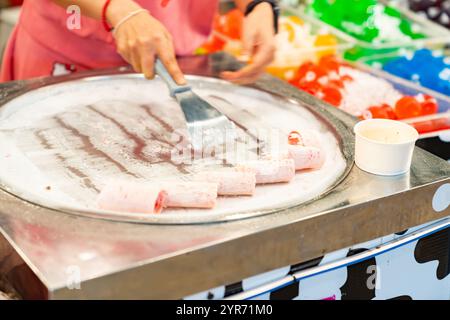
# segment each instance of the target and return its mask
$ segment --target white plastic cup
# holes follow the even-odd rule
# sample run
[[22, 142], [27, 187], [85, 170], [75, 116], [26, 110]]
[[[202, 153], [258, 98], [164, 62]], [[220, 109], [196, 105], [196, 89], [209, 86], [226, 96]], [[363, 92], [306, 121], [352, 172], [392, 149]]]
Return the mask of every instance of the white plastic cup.
[[404, 174], [410, 170], [415, 143], [419, 136], [417, 130], [413, 127], [403, 122], [386, 119], [368, 119], [357, 123], [354, 128], [355, 136], [355, 163], [361, 169], [367, 172], [378, 175], [389, 176]]

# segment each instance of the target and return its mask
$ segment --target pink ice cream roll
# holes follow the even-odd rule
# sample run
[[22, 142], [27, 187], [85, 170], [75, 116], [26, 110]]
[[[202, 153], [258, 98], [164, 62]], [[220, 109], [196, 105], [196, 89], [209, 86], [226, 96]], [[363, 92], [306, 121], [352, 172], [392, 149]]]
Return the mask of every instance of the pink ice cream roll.
[[290, 145], [298, 145], [306, 147], [312, 147], [321, 148], [321, 146], [320, 142], [319, 135], [316, 131], [311, 130], [307, 130], [301, 129], [303, 130], [297, 130], [291, 131], [289, 135], [288, 136], [288, 141]]
[[97, 199], [97, 205], [99, 209], [111, 211], [130, 213], [145, 213], [154, 214], [161, 213], [166, 204], [167, 196], [167, 192], [159, 186], [145, 183], [138, 183], [114, 181], [107, 184], [101, 191]]
[[167, 182], [162, 184], [165, 190], [167, 190], [167, 195], [166, 206], [174, 208], [192, 208], [209, 209], [215, 207], [218, 194], [218, 183], [198, 182]]
[[256, 186], [256, 176], [255, 172], [250, 170], [249, 171], [241, 170], [243, 171], [231, 170], [219, 170], [217, 171], [209, 171], [196, 174], [193, 178], [197, 181], [212, 182], [218, 184], [218, 195], [225, 196], [250, 196], [254, 194]]
[[295, 170], [314, 169], [320, 169], [323, 165], [325, 161], [325, 156], [324, 152], [320, 149], [315, 147], [306, 147], [298, 145], [288, 145], [288, 151], [289, 157], [293, 159], [295, 163]]
[[295, 174], [295, 163], [293, 159], [269, 159], [265, 160], [260, 160], [247, 162], [237, 166], [236, 170], [251, 170], [256, 173], [256, 184], [267, 184], [289, 182], [294, 178]]

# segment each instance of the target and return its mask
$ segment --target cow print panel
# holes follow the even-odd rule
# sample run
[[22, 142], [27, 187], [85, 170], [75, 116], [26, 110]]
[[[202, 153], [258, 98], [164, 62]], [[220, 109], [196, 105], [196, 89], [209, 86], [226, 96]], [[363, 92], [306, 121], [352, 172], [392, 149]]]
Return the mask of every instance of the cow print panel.
[[447, 146], [450, 144], [439, 139], [439, 137], [432, 137], [434, 138], [429, 138], [421, 139], [417, 141], [416, 145], [424, 149], [445, 160], [449, 160], [450, 158], [450, 148]]
[[[372, 289], [368, 288], [367, 284], [369, 277], [373, 276], [373, 273], [368, 272], [370, 266], [376, 266], [376, 258], [371, 258], [366, 260], [365, 260], [347, 267], [347, 278], [345, 284], [340, 288], [341, 294], [341, 300], [372, 300], [375, 296], [375, 288]], [[349, 250], [347, 257], [349, 257], [363, 252], [369, 250], [364, 248], [360, 248], [362, 249]]]
[[242, 281], [239, 282], [225, 286], [225, 293], [224, 297], [226, 297], [237, 294], [243, 292], [243, 290]]
[[[274, 291], [270, 293], [270, 300], [291, 300], [299, 296], [299, 283], [300, 282], [296, 281], [284, 287]], [[297, 272], [311, 268], [319, 265], [323, 258], [323, 256], [318, 258], [297, 264], [291, 266], [288, 274], [292, 275]]]
[[408, 231], [408, 229], [406, 229], [406, 230], [395, 233], [395, 235], [401, 236], [402, 235], [406, 234]]
[[294, 282], [286, 286], [271, 292], [270, 295], [270, 300], [291, 300], [298, 296], [299, 296], [299, 283], [298, 281], [294, 281]]
[[290, 268], [289, 274], [293, 274], [300, 271], [310, 268], [315, 267], [319, 265], [323, 258], [323, 256], [301, 263], [293, 265]]
[[426, 263], [434, 260], [438, 260], [438, 266], [436, 274], [437, 278], [440, 280], [444, 279], [450, 272], [450, 228], [448, 228], [423, 238], [418, 241], [414, 253], [414, 257], [418, 263]]
[[388, 299], [386, 300], [413, 300], [412, 297], [405, 295], [401, 296], [395, 297]]

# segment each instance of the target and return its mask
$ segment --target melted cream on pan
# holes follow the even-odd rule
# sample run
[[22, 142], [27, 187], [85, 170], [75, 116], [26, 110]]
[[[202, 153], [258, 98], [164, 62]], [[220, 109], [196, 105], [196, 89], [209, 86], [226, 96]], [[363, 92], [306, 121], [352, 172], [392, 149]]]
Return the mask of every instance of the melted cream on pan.
[[[79, 81], [43, 88], [19, 97], [4, 105], [0, 110], [0, 183], [16, 194], [34, 203], [61, 209], [97, 211], [95, 201], [99, 191], [108, 182], [117, 179], [128, 179], [149, 182], [168, 179], [187, 180], [190, 173], [200, 171], [207, 167], [221, 167], [220, 163], [211, 164], [206, 160], [201, 160], [192, 166], [177, 162], [171, 153], [177, 140], [172, 131], [185, 128], [184, 117], [177, 103], [169, 97], [166, 86], [159, 80], [149, 81], [138, 78], [116, 77], [108, 81], [101, 79]], [[241, 141], [229, 156], [245, 162], [252, 154], [244, 151], [253, 133], [258, 130], [271, 128], [279, 132], [278, 140], [266, 141], [266, 149], [276, 148], [290, 131], [306, 128], [321, 132], [321, 144], [327, 155], [327, 160], [321, 170], [301, 172], [290, 184], [268, 185], [258, 187], [253, 197], [220, 198], [214, 210], [168, 210], [158, 218], [163, 219], [185, 215], [196, 221], [243, 212], [280, 208], [298, 204], [318, 196], [340, 177], [346, 165], [335, 137], [315, 116], [306, 109], [257, 90], [229, 85], [223, 82], [210, 82], [194, 80], [192, 84], [198, 94], [208, 100], [242, 127], [252, 129], [251, 134], [245, 134], [241, 129]]]

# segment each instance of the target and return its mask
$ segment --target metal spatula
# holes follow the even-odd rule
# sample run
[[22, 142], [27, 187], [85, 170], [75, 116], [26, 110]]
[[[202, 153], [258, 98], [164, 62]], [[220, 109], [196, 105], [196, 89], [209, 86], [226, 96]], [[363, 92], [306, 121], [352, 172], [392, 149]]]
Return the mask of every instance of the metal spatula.
[[228, 118], [207, 102], [194, 93], [192, 89], [189, 85], [179, 86], [173, 79], [161, 61], [157, 59], [155, 65], [155, 71], [167, 85], [170, 91], [170, 95], [176, 99], [180, 105], [186, 119], [192, 145], [194, 149], [200, 151], [206, 146], [210, 147], [224, 143], [228, 139], [234, 134], [235, 126]]

